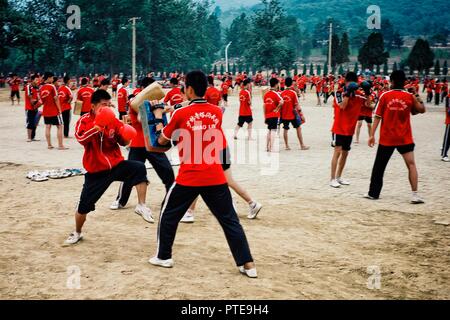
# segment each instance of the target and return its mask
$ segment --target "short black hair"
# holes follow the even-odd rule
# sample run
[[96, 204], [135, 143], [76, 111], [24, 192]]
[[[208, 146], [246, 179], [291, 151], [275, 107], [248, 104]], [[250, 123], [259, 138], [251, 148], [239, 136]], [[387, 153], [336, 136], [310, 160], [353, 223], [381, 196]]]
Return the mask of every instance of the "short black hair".
[[96, 91], [95, 91], [92, 96], [91, 101], [92, 104], [97, 104], [102, 100], [111, 100], [111, 96], [110, 95], [107, 91], [100, 89]]
[[81, 83], [81, 85], [86, 85], [88, 83], [88, 79], [86, 78], [82, 78]]
[[174, 77], [170, 79], [170, 83], [174, 85], [178, 85], [179, 82], [177, 78]]
[[100, 84], [102, 86], [108, 85], [109, 87], [110, 83], [110, 80], [107, 78], [106, 78], [102, 80]]
[[214, 77], [212, 76], [208, 76], [208, 84], [213, 85], [214, 85]]
[[54, 74], [51, 72], [45, 72], [43, 78], [44, 81], [52, 77], [54, 77]]
[[271, 88], [272, 86], [272, 88], [275, 87], [279, 82], [280, 81], [276, 78], [271, 78], [269, 82]]
[[405, 84], [406, 78], [405, 72], [402, 70], [395, 70], [397, 71], [393, 71], [390, 77], [390, 79], [393, 84], [395, 88], [403, 88]]
[[292, 86], [293, 82], [293, 79], [291, 77], [287, 77], [285, 80], [285, 85], [288, 87]]
[[349, 73], [348, 71], [345, 77], [345, 80], [348, 82], [357, 82], [358, 80], [357, 74], [354, 72], [349, 71]]
[[126, 84], [124, 83], [128, 82], [128, 78], [127, 77], [123, 77], [121, 81], [122, 84]]
[[65, 77], [64, 75], [63, 81], [66, 85], [70, 80], [70, 77], [66, 75]]
[[152, 77], [144, 77], [144, 78], [140, 80], [140, 85], [142, 89], [146, 88], [147, 87], [153, 83], [154, 82], [155, 82], [154, 78]]
[[251, 79], [247, 78], [243, 81], [243, 85], [245, 86], [252, 82]]
[[195, 94], [199, 97], [203, 97], [205, 94], [208, 84], [206, 75], [201, 71], [199, 70], [189, 72], [186, 76], [186, 88], [190, 87], [194, 89]]
[[39, 75], [35, 74], [33, 74], [33, 76], [32, 74], [30, 78], [31, 80], [32, 81], [33, 81], [37, 78], [39, 78]]

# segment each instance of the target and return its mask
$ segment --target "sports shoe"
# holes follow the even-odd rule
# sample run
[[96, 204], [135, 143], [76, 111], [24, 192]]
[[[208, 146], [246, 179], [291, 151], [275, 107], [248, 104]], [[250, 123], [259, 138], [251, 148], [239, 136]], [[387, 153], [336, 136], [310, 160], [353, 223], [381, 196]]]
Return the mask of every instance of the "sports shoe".
[[156, 257], [151, 257], [148, 262], [153, 265], [156, 266], [158, 266], [166, 268], [172, 268], [173, 266], [173, 259], [162, 260]]
[[110, 209], [113, 210], [123, 209], [125, 207], [121, 205], [118, 200], [116, 200], [110, 205]]
[[441, 160], [444, 162], [450, 162], [450, 158], [447, 156], [448, 157], [443, 157]]
[[180, 222], [185, 223], [194, 223], [195, 219], [194, 216], [194, 212], [190, 210], [188, 210], [180, 221]]
[[255, 219], [262, 208], [262, 206], [261, 204], [257, 202], [253, 202], [253, 203], [249, 205], [249, 215], [246, 217], [249, 219]]
[[64, 244], [67, 245], [72, 245], [77, 243], [83, 239], [83, 235], [80, 233], [74, 232], [69, 235], [69, 237], [65, 240]]
[[411, 204], [421, 204], [425, 203], [423, 199], [415, 193], [413, 193], [411, 200]]
[[257, 272], [256, 268], [249, 269], [245, 269], [244, 266], [240, 266], [239, 269], [240, 272], [250, 278], [257, 278]]
[[154, 219], [152, 215], [151, 209], [142, 204], [138, 204], [135, 209], [135, 213], [136, 213], [141, 216], [144, 220], [150, 223], [154, 223]]
[[351, 184], [347, 181], [341, 178], [338, 178], [336, 179], [337, 181], [340, 185], [343, 185], [347, 186]]
[[329, 185], [334, 188], [340, 188], [341, 186], [341, 185], [336, 179], [332, 179], [334, 180], [331, 180]]
[[378, 199], [371, 196], [369, 194], [365, 194], [363, 197], [370, 200], [378, 200]]

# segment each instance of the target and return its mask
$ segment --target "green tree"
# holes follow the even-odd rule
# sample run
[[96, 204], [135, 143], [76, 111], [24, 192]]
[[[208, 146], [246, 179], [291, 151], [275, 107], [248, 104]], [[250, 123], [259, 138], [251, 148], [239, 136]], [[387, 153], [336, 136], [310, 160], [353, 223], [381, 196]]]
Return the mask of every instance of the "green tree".
[[328, 67], [328, 63], [326, 62], [325, 61], [323, 69], [323, 73], [324, 75], [328, 75], [329, 72]]
[[359, 66], [357, 62], [355, 62], [354, 68], [354, 72], [357, 73], [359, 72]]
[[317, 75], [322, 75], [321, 66], [319, 65], [317, 65]]
[[441, 73], [445, 76], [447, 76], [448, 72], [448, 69], [447, 60], [445, 60], [443, 66], [443, 73]]
[[213, 69], [213, 74], [216, 75], [218, 70], [217, 71], [217, 66], [215, 63]]
[[384, 47], [383, 34], [374, 32], [368, 37], [367, 41], [359, 51], [358, 60], [362, 65], [363, 69], [366, 68], [373, 70], [374, 65], [378, 66], [387, 62], [387, 60], [389, 57], [389, 53], [385, 51]]
[[303, 70], [302, 74], [305, 75], [307, 74], [307, 66], [305, 63], [303, 66]]
[[399, 33], [400, 32], [396, 32], [394, 33], [393, 42], [393, 47], [397, 49], [399, 49], [403, 46], [404, 42], [403, 39]]
[[314, 73], [314, 66], [312, 62], [310, 65], [310, 75], [313, 75]]
[[221, 64], [220, 67], [220, 74], [224, 74], [225, 73], [225, 69], [223, 64]]
[[398, 67], [397, 62], [394, 62], [393, 69], [393, 71], [397, 71], [398, 69]]
[[389, 67], [387, 61], [384, 65], [383, 70], [383, 75], [387, 76], [389, 72]]
[[434, 67], [434, 75], [440, 75], [441, 73], [440, 63], [439, 60], [436, 60]]
[[339, 75], [343, 75], [345, 73], [344, 70], [343, 66], [341, 64], [338, 71]]
[[332, 57], [331, 62], [331, 66], [334, 68], [336, 65], [341, 63], [341, 59], [340, 40], [339, 36], [337, 34], [333, 34], [332, 36], [331, 51]]
[[388, 50], [392, 49], [394, 40], [394, 35], [395, 33], [394, 28], [390, 20], [388, 19], [382, 19], [381, 24], [381, 32], [383, 36], [385, 45]]
[[249, 36], [250, 29], [250, 23], [249, 19], [245, 13], [243, 13], [236, 17], [232, 22], [229, 28], [225, 32], [225, 40], [226, 44], [232, 42], [232, 44], [229, 48], [229, 57], [241, 57], [243, 52], [242, 53], [243, 48], [247, 48], [247, 40]]
[[350, 55], [350, 45], [349, 38], [347, 33], [344, 33], [342, 37], [341, 43], [340, 46], [340, 53], [339, 55], [340, 59], [338, 63], [339, 64], [346, 63], [350, 61], [349, 57]]
[[407, 59], [406, 64], [413, 70], [418, 70], [420, 74], [425, 70], [429, 70], [434, 64], [434, 54], [429, 45], [428, 41], [419, 38], [416, 42], [409, 55]]

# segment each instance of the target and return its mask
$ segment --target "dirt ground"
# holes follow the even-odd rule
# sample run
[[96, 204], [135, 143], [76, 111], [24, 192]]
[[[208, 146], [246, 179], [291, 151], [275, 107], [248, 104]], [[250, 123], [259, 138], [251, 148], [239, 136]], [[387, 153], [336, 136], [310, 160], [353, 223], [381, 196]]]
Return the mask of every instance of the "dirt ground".
[[[307, 120], [303, 130], [304, 137], [311, 150], [301, 152], [293, 130], [289, 133], [292, 151], [285, 151], [281, 144], [280, 153], [272, 156], [272, 171], [268, 170], [263, 141], [257, 141], [258, 161], [245, 163], [235, 160], [232, 168], [235, 178], [264, 206], [257, 221], [246, 220], [247, 205], [235, 195], [235, 204], [247, 235], [258, 270], [259, 279], [249, 279], [240, 275], [234, 263], [219, 225], [201, 201], [193, 225], [180, 225], [174, 247], [174, 269], [163, 269], [150, 266], [146, 260], [155, 253], [157, 224], [148, 224], [133, 211], [137, 199], [134, 192], [126, 209], [114, 212], [108, 209], [118, 190], [118, 184], [113, 184], [97, 205], [97, 211], [89, 216], [84, 230], [85, 240], [73, 247], [63, 247], [62, 243], [74, 227], [73, 215], [83, 182], [83, 176], [37, 183], [24, 178], [29, 170], [60, 168], [80, 168], [83, 150], [73, 137], [67, 140], [68, 151], [47, 150], [42, 123], [37, 130], [40, 142], [26, 143], [24, 105], [11, 107], [6, 89], [0, 95], [0, 260], [0, 299], [341, 299], [450, 299], [450, 227], [444, 225], [450, 221], [450, 164], [439, 161], [444, 129], [444, 109], [430, 106], [428, 113], [413, 118], [413, 129], [417, 146], [416, 156], [420, 177], [420, 191], [427, 204], [416, 206], [408, 204], [410, 193], [406, 168], [398, 153], [394, 156], [387, 169], [382, 199], [374, 203], [361, 197], [367, 190], [376, 150], [367, 146], [367, 130], [362, 130], [362, 144], [353, 145], [345, 173], [352, 186], [334, 190], [328, 186], [331, 156], [330, 131], [332, 120], [331, 103], [321, 108], [315, 106], [315, 95], [310, 92], [302, 103]], [[165, 189], [153, 171], [149, 169], [148, 203], [157, 218]], [[224, 116], [224, 128], [233, 129], [237, 120], [238, 100], [235, 92]], [[255, 128], [264, 129], [261, 95], [255, 88], [254, 101]], [[70, 285], [78, 272], [80, 276], [79, 290]], [[245, 147], [243, 131], [238, 142]]]

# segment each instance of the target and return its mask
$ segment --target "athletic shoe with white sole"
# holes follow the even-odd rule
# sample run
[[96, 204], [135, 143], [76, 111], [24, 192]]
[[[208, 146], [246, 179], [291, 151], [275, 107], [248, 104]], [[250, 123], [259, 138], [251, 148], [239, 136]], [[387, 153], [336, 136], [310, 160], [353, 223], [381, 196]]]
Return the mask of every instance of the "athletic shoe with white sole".
[[450, 162], [450, 158], [448, 157], [443, 157], [441, 160], [444, 162]]
[[255, 219], [262, 208], [262, 205], [260, 203], [256, 202], [255, 202], [251, 204], [249, 210], [249, 215], [246, 217], [249, 219]]
[[335, 179], [333, 180], [331, 180], [329, 185], [334, 188], [340, 188], [341, 186], [341, 184]]
[[180, 222], [185, 223], [194, 223], [195, 220], [194, 213], [192, 210], [188, 210], [180, 221]]
[[80, 233], [74, 232], [69, 235], [69, 237], [65, 240], [64, 244], [67, 245], [72, 245], [77, 243], [83, 239], [83, 235]]
[[368, 194], [365, 194], [363, 197], [370, 200], [379, 200], [373, 197]]
[[122, 209], [125, 207], [121, 205], [118, 200], [116, 200], [110, 205], [110, 209], [113, 210], [117, 210]]
[[144, 205], [138, 204], [135, 209], [135, 213], [136, 213], [141, 216], [144, 220], [150, 223], [154, 223], [155, 222], [150, 208], [149, 208]]
[[156, 266], [158, 266], [166, 268], [172, 268], [174, 263], [173, 264], [173, 259], [162, 260], [156, 257], [151, 257], [148, 262], [153, 265]]
[[417, 194], [413, 194], [411, 200], [411, 204], [421, 204], [425, 203], [423, 199], [419, 196]]
[[350, 183], [344, 179], [340, 178], [338, 178], [336, 179], [339, 184], [342, 185], [346, 186], [350, 185]]
[[252, 278], [257, 278], [257, 272], [256, 268], [249, 269], [245, 269], [244, 266], [240, 266], [239, 269], [240, 273], [245, 274], [247, 277]]

